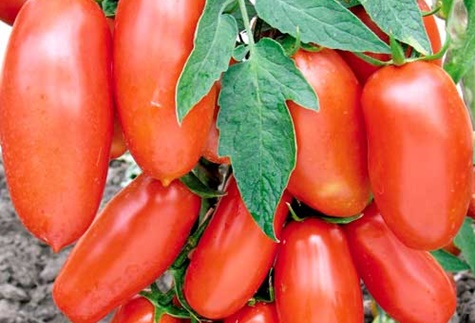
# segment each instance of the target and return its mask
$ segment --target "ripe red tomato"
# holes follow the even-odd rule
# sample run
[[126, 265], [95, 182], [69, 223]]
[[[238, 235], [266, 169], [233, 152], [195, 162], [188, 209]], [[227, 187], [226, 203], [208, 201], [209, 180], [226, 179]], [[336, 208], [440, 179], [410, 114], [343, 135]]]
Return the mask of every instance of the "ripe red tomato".
[[236, 313], [225, 319], [222, 323], [278, 323], [279, 321], [277, 315], [276, 308], [274, 303], [269, 303], [259, 302], [252, 306], [246, 306], [244, 307]]
[[112, 319], [111, 323], [180, 323], [184, 321], [170, 316], [166, 314], [163, 315], [158, 322], [154, 322], [154, 306], [146, 299], [142, 297], [135, 297], [129, 301], [125, 304], [120, 307], [114, 315]]
[[6, 23], [6, 24], [13, 25], [15, 19], [24, 3], [27, 1], [25, 0], [2, 0], [0, 3], [0, 20]]
[[[191, 307], [202, 316], [212, 319], [219, 319], [227, 317], [238, 311], [255, 293], [265, 278], [272, 265], [278, 244], [274, 242], [263, 233], [252, 218], [241, 198], [236, 182], [232, 178], [227, 190], [227, 195], [222, 198], [210, 223], [203, 235], [197, 247], [192, 254], [191, 262], [185, 275], [184, 292], [186, 298]], [[284, 194], [275, 216], [275, 227], [278, 236], [288, 212], [286, 202], [290, 202], [290, 195]]]
[[292, 222], [285, 227], [282, 233], [282, 240], [278, 252], [274, 272], [274, 281], [276, 305], [280, 323], [288, 323], [303, 322], [307, 323], [336, 322], [363, 322], [363, 305], [362, 294], [358, 275], [352, 261], [347, 241], [341, 228], [335, 224], [330, 224], [316, 218], [307, 218], [300, 222]]
[[15, 23], [6, 53], [0, 92], [0, 136], [7, 181], [13, 203], [23, 224], [36, 236], [47, 243], [56, 251], [78, 239], [91, 223], [96, 213], [102, 196], [107, 173], [112, 132], [111, 61], [111, 37], [103, 14], [97, 4], [88, 0], [33, 0], [26, 3]]
[[449, 243], [456, 234], [462, 223], [467, 210], [471, 194], [472, 168], [472, 128], [469, 114], [450, 77], [437, 65], [419, 61], [406, 64], [400, 67], [390, 66], [381, 69], [370, 78], [364, 88], [362, 100], [368, 139], [368, 161], [369, 173], [375, 200], [387, 224], [401, 241], [412, 248], [428, 250], [438, 249]]
[[288, 102], [289, 109], [295, 126], [298, 150], [296, 167], [290, 178], [288, 189], [291, 194], [309, 206], [331, 216], [352, 216], [362, 211], [366, 205], [370, 194], [370, 188], [367, 170], [367, 151], [363, 117], [360, 103], [361, 89], [352, 71], [336, 52], [329, 49], [325, 49], [318, 52], [307, 52], [302, 50], [296, 53], [294, 58], [297, 66], [318, 94], [320, 102], [320, 109], [318, 113], [299, 106], [292, 102]]
[[203, 10], [205, 0], [120, 0], [116, 17], [116, 31], [114, 41], [114, 64], [118, 110], [129, 150], [134, 158], [145, 172], [158, 179], [165, 185], [190, 171], [199, 159], [206, 142], [215, 109], [216, 91], [214, 87], [209, 94], [200, 101], [179, 126], [175, 110], [175, 90], [178, 79], [186, 61], [193, 47], [193, 41], [197, 22]]
[[[364, 61], [352, 53], [345, 51], [339, 51], [339, 52], [354, 72], [355, 74], [362, 84], [364, 84], [370, 76], [380, 68]], [[442, 46], [440, 35], [434, 15], [433, 15], [423, 17], [423, 22], [430, 41], [433, 52], [436, 53], [440, 51]], [[389, 44], [389, 36], [382, 31], [371, 19], [362, 6], [357, 6], [352, 8], [352, 12], [366, 24], [379, 38]], [[369, 56], [383, 61], [387, 61], [391, 59], [390, 54], [386, 54], [364, 53]], [[418, 0], [417, 2], [421, 11], [429, 11], [430, 8], [424, 0]], [[441, 59], [432, 61], [432, 62], [440, 66], [442, 63]]]
[[53, 296], [57, 306], [75, 323], [93, 323], [152, 283], [156, 279], [168, 268], [181, 250], [198, 215], [200, 207], [200, 198], [192, 193], [179, 181], [174, 181], [166, 188], [157, 180], [142, 174], [110, 201], [75, 247], [54, 283]]
[[221, 164], [230, 164], [230, 158], [226, 156], [219, 157], [218, 152], [219, 131], [217, 128], [216, 123], [217, 119], [218, 109], [216, 109], [210, 129], [208, 135], [207, 141], [205, 147], [203, 151], [203, 157], [210, 161], [214, 163]]
[[471, 194], [467, 215], [475, 219], [475, 165], [472, 169], [472, 179], [471, 190]]
[[456, 305], [456, 297], [455, 290], [449, 278], [439, 264], [428, 252], [409, 248], [399, 241], [384, 222], [375, 204], [371, 204], [365, 211], [362, 218], [344, 226], [353, 258], [359, 273], [370, 293], [381, 307], [393, 318], [398, 322], [413, 323], [426, 322], [447, 323], [455, 311]]

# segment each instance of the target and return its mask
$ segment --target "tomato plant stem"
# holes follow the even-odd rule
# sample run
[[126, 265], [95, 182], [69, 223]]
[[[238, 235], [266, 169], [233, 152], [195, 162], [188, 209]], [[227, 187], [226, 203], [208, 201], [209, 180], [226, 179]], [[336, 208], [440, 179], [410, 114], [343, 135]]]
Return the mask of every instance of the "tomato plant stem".
[[253, 34], [250, 24], [249, 16], [246, 8], [245, 1], [246, 0], [238, 0], [244, 24], [245, 29], [248, 37], [248, 43], [250, 48], [251, 56], [253, 52], [255, 45]]

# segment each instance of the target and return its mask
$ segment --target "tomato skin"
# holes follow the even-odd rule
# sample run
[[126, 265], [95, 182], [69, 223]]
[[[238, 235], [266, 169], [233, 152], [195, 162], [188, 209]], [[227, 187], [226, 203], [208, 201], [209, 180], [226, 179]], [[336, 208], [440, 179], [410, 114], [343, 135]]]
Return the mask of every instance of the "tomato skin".
[[278, 323], [277, 311], [274, 303], [269, 303], [259, 302], [252, 306], [246, 306], [244, 307], [236, 313], [225, 319], [222, 323]]
[[318, 94], [320, 103], [320, 112], [308, 110], [292, 102], [287, 102], [294, 123], [298, 148], [296, 168], [291, 175], [288, 188], [292, 195], [311, 207], [331, 216], [352, 216], [362, 211], [366, 205], [370, 194], [370, 188], [367, 170], [366, 147], [366, 138], [360, 101], [361, 89], [357, 80], [351, 70], [336, 52], [329, 49], [325, 49], [315, 53], [298, 51], [294, 58], [297, 66]]
[[15, 19], [26, 0], [2, 0], [0, 3], [0, 20], [4, 22], [9, 25], [13, 25]]
[[219, 131], [216, 126], [218, 111], [220, 110], [216, 109], [211, 126], [209, 131], [208, 136], [205, 147], [203, 151], [203, 157], [212, 162], [218, 164], [223, 164], [230, 165], [230, 158], [226, 156], [218, 156]]
[[158, 181], [146, 175], [142, 174], [111, 200], [74, 248], [54, 283], [53, 296], [57, 305], [73, 322], [84, 323], [96, 322], [116, 307], [122, 304], [153, 282], [171, 265], [183, 246], [199, 212], [200, 198], [192, 193], [179, 181], [174, 181], [166, 188]]
[[280, 323], [303, 322], [309, 323], [352, 322], [364, 322], [362, 294], [358, 275], [352, 261], [347, 241], [342, 230], [338, 225], [328, 223], [316, 218], [307, 218], [300, 222], [291, 222], [284, 229], [282, 233], [282, 241], [280, 245], [274, 270], [274, 281], [276, 305]]
[[472, 179], [471, 190], [471, 194], [467, 215], [472, 218], [475, 219], [475, 165], [472, 169]]
[[[370, 76], [380, 68], [364, 61], [352, 53], [345, 51], [339, 51], [339, 53], [353, 70], [356, 76], [363, 85]], [[430, 41], [433, 53], [436, 53], [440, 51], [442, 47], [441, 38], [434, 15], [423, 17], [423, 22]], [[383, 32], [369, 16], [362, 6], [356, 6], [351, 9], [354, 14], [365, 24], [382, 40], [389, 44], [389, 36]], [[364, 53], [369, 56], [384, 61], [388, 61], [392, 57], [388, 54]], [[417, 2], [421, 10], [426, 12], [431, 10], [425, 0], [418, 0]], [[432, 62], [440, 66], [442, 65], [442, 59], [434, 60]]]
[[[272, 265], [278, 244], [274, 242], [263, 233], [252, 218], [240, 196], [235, 180], [231, 179], [227, 191], [227, 195], [221, 199], [214, 215], [192, 255], [191, 261], [185, 276], [184, 289], [184, 294], [191, 307], [199, 314], [210, 319], [220, 319], [230, 316], [244, 306], [249, 299], [253, 296], [265, 278]], [[286, 202], [290, 202], [290, 196], [285, 193], [277, 210], [275, 220], [275, 229], [278, 237], [288, 212]]]
[[423, 323], [427, 322], [442, 323], [448, 322], [456, 308], [456, 298], [455, 289], [446, 273], [433, 257], [426, 251], [411, 249], [398, 240], [385, 223], [379, 213], [376, 204], [372, 204], [365, 210], [362, 218], [344, 226], [353, 258], [359, 273], [369, 291], [379, 305], [393, 318], [398, 322], [413, 323]]
[[25, 4], [19, 15], [13, 28], [6, 53], [0, 91], [0, 137], [7, 181], [14, 206], [24, 225], [36, 236], [47, 243], [56, 251], [78, 239], [91, 223], [98, 209], [104, 188], [107, 173], [112, 132], [111, 61], [111, 38], [104, 15], [95, 3], [88, 0], [32, 0]]
[[159, 0], [124, 0], [119, 2], [116, 18], [116, 31], [114, 39], [114, 71], [119, 115], [129, 150], [136, 161], [145, 172], [160, 180], [165, 186], [173, 180], [189, 172], [198, 161], [205, 145], [215, 109], [216, 93], [215, 86], [193, 109], [185, 118], [180, 127], [178, 123], [175, 110], [175, 90], [178, 79], [186, 61], [193, 47], [193, 40], [197, 22], [203, 10], [205, 0], [181, 0], [177, 1]]
[[469, 114], [450, 77], [439, 67], [434, 64], [420, 61], [406, 64], [400, 67], [388, 66], [375, 73], [368, 81], [364, 88], [362, 100], [368, 139], [368, 167], [375, 200], [387, 224], [399, 239], [408, 246], [417, 249], [430, 250], [442, 248], [455, 236], [462, 223], [468, 207], [472, 177], [472, 128]]
[[[142, 297], [134, 297], [129, 301], [125, 304], [120, 307], [114, 315], [112, 319], [111, 323], [156, 323], [153, 319], [154, 313], [154, 306], [146, 299]], [[165, 313], [157, 323], [179, 323], [184, 321], [177, 318], [172, 317], [166, 314]]]

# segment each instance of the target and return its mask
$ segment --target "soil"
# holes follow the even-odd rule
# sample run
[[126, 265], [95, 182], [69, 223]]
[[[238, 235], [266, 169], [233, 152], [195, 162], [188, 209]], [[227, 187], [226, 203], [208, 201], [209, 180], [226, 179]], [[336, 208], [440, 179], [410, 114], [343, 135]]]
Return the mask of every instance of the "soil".
[[[15, 213], [10, 200], [5, 181], [3, 165], [0, 158], [0, 323], [64, 323], [69, 322], [56, 308], [51, 297], [51, 289], [54, 280], [69, 252], [70, 247], [57, 254], [53, 253], [49, 247], [32, 236], [25, 230]], [[460, 273], [454, 276], [457, 287], [458, 303], [457, 312], [450, 323], [475, 323], [475, 277], [468, 273]], [[111, 162], [109, 170], [107, 184], [102, 205], [120, 190], [126, 177], [126, 173], [130, 164], [125, 160], [116, 160]], [[369, 296], [365, 293], [365, 322], [371, 322], [373, 318], [369, 306]], [[100, 322], [105, 323], [111, 318], [106, 318]]]

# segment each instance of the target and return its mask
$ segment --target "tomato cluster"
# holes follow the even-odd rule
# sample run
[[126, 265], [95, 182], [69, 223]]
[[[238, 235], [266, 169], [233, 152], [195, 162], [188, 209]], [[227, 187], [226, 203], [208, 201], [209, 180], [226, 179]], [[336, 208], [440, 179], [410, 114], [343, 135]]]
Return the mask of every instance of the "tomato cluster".
[[[194, 34], [206, 1], [120, 0], [115, 20], [107, 19], [93, 0], [28, 0], [16, 18], [5, 60], [0, 89], [0, 140], [8, 185], [17, 214], [30, 231], [57, 251], [77, 241], [54, 284], [53, 297], [58, 307], [73, 322], [94, 323], [116, 309], [113, 323], [183, 322], [188, 319], [222, 320], [226, 323], [363, 322], [362, 280], [377, 303], [392, 317], [401, 322], [447, 322], [456, 309], [456, 295], [450, 278], [428, 252], [448, 245], [458, 231], [469, 208], [472, 190], [472, 128], [469, 115], [455, 85], [437, 62], [416, 61], [377, 69], [349, 53], [325, 49], [314, 51], [297, 50], [292, 59], [319, 97], [320, 112], [311, 111], [293, 102], [288, 103], [298, 145], [296, 166], [274, 215], [274, 228], [278, 241], [271, 240], [254, 221], [243, 200], [237, 180], [230, 175], [231, 159], [217, 154], [219, 132], [216, 127], [218, 83], [210, 91], [179, 124], [176, 115], [176, 84], [193, 47]], [[97, 213], [104, 188], [109, 159], [122, 155], [127, 148], [143, 172]], [[197, 165], [227, 164], [225, 180], [216, 185], [222, 196], [201, 198], [183, 178]], [[440, 38], [432, 15], [423, 19], [434, 50], [440, 49]], [[172, 290], [160, 291], [153, 282], [168, 269], [175, 279]], [[249, 306], [248, 301], [258, 296], [263, 286], [271, 287], [270, 298]], [[7, 4], [0, 17], [11, 24], [18, 11]], [[365, 11], [358, 6], [353, 12], [363, 17]], [[289, 205], [300, 214], [289, 217]], [[428, 9], [424, 1], [419, 1], [421, 9]]]

